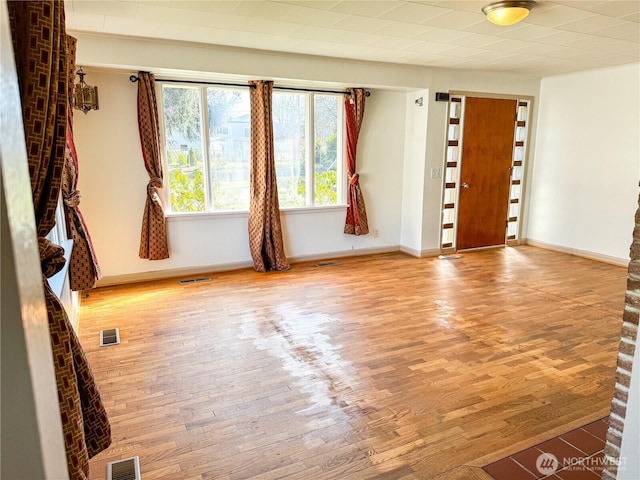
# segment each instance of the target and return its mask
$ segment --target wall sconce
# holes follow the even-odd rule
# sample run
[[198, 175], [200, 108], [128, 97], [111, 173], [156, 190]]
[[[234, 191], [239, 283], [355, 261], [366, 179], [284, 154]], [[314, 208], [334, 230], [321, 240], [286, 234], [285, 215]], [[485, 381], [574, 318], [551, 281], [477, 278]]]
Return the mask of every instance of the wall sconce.
[[508, 26], [519, 22], [525, 18], [536, 4], [536, 2], [532, 0], [505, 0], [492, 3], [482, 8], [482, 11], [490, 22], [502, 26]]
[[84, 80], [85, 73], [83, 71], [81, 66], [76, 73], [80, 78], [80, 82], [75, 85], [75, 91], [74, 108], [81, 110], [86, 114], [90, 110], [99, 110], [98, 93], [98, 88], [95, 86], [88, 85]]

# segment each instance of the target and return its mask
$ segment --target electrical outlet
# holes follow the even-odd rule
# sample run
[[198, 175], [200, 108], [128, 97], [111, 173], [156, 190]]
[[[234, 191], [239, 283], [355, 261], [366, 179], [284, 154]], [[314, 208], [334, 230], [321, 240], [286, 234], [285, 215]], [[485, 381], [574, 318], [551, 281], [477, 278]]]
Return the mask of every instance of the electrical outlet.
[[373, 238], [378, 238], [379, 236], [379, 230], [376, 228], [372, 230], [372, 234]]
[[434, 179], [440, 178], [440, 172], [441, 172], [439, 168], [432, 168], [430, 172], [431, 174], [431, 178]]

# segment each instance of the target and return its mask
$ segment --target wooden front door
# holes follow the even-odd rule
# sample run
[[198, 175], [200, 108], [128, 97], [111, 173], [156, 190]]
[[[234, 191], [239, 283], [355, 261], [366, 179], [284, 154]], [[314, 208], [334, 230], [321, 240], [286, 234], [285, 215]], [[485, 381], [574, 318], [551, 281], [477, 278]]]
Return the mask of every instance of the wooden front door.
[[466, 97], [465, 104], [463, 142], [462, 148], [456, 249], [464, 249], [505, 244], [510, 186], [514, 136], [517, 104], [517, 100]]

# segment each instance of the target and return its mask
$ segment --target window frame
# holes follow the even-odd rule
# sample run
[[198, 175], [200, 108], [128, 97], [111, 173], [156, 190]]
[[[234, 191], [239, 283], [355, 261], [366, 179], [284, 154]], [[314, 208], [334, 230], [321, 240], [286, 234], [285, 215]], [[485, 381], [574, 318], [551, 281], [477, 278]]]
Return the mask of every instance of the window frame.
[[337, 164], [336, 175], [336, 189], [337, 196], [335, 205], [319, 206], [315, 208], [342, 206], [347, 207], [347, 201], [346, 144], [345, 140], [346, 134], [344, 101], [344, 94], [339, 94], [319, 91], [309, 92], [311, 94], [309, 100], [310, 106], [309, 123], [311, 124], [310, 128], [313, 133], [310, 143], [310, 151], [309, 158], [307, 159], [309, 171], [314, 172], [310, 182], [313, 186], [311, 193], [312, 205], [306, 208], [315, 207], [315, 143], [316, 139], [315, 134], [315, 96], [336, 96], [338, 103], [336, 133], [336, 160]]
[[[207, 88], [216, 87], [210, 83], [174, 80], [170, 82], [156, 81], [156, 87], [161, 147], [161, 158], [164, 176], [164, 184], [161, 195], [165, 211], [165, 217], [196, 217], [216, 215], [229, 217], [239, 215], [248, 215], [248, 209], [226, 210], [216, 210], [212, 208], [209, 152], [210, 148], [208, 107], [207, 100]], [[313, 211], [344, 210], [347, 206], [346, 156], [344, 108], [343, 94], [313, 90], [303, 91], [292, 89], [280, 88], [278, 92], [300, 94], [305, 96], [305, 145], [306, 151], [305, 174], [305, 206], [279, 207], [283, 213], [309, 213]], [[205, 210], [198, 212], [180, 212], [172, 210], [168, 179], [169, 163], [165, 125], [163, 87], [166, 83], [175, 88], [198, 88], [199, 94], [200, 129], [203, 162], [203, 173], [205, 181]], [[315, 205], [315, 95], [336, 96], [338, 101], [337, 120], [337, 146], [336, 205]], [[245, 87], [223, 86], [227, 90], [241, 90]]]

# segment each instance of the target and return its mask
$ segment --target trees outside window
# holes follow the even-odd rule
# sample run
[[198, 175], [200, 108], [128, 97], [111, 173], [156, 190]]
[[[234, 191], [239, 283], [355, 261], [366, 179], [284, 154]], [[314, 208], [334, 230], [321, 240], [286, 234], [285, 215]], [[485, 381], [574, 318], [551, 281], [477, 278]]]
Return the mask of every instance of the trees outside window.
[[[250, 156], [250, 111], [249, 94], [246, 89], [174, 84], [162, 84], [162, 92], [165, 151], [168, 181], [169, 205], [172, 212], [247, 211], [249, 204]], [[273, 93], [274, 148], [280, 208], [324, 206], [343, 204], [343, 184], [342, 95], [290, 92], [286, 91]]]
[[342, 149], [337, 146], [343, 144], [341, 136], [342, 132], [342, 96], [314, 93], [274, 92], [273, 99], [274, 147], [280, 207], [328, 206], [342, 203], [341, 179], [343, 171], [343, 162]]

